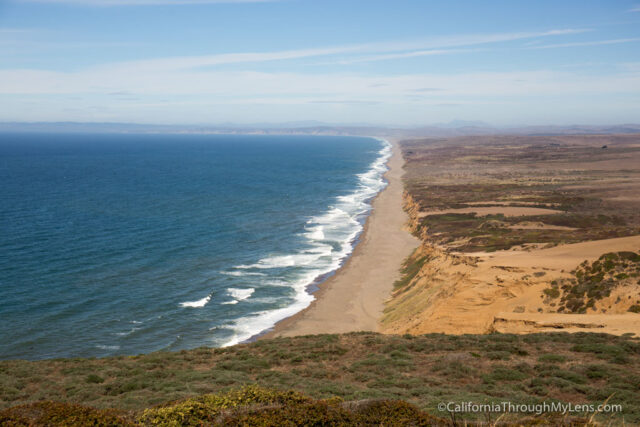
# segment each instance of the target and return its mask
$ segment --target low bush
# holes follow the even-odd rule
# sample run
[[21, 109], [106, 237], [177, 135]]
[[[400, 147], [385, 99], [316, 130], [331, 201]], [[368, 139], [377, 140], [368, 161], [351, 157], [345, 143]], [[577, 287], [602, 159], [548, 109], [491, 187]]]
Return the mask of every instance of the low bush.
[[255, 386], [248, 386], [223, 394], [208, 394], [178, 402], [167, 404], [154, 408], [146, 409], [139, 418], [140, 423], [146, 425], [181, 426], [196, 426], [213, 422], [225, 410], [253, 405], [279, 405], [294, 406], [311, 402], [310, 398], [300, 393], [293, 391], [282, 392]]
[[132, 426], [135, 424], [129, 420], [121, 413], [115, 410], [103, 410], [75, 404], [47, 401], [38, 402], [15, 406], [0, 411], [0, 425], [5, 427], [22, 426]]
[[[621, 403], [625, 409], [613, 418], [633, 424], [640, 424], [640, 405], [636, 399], [640, 390], [640, 340], [631, 336], [620, 337], [595, 333], [575, 333], [457, 335], [433, 334], [414, 336], [396, 336], [371, 333], [355, 333], [269, 339], [219, 350], [205, 349], [97, 359], [65, 359], [34, 361], [0, 361], [0, 408], [14, 407], [0, 425], [58, 425], [62, 423], [41, 423], [33, 413], [28, 421], [16, 421], [15, 405], [28, 405], [40, 400], [55, 400], [92, 405], [97, 408], [120, 408], [130, 419], [117, 412], [86, 412], [84, 416], [108, 416], [118, 418], [111, 425], [133, 422], [164, 425], [215, 424], [224, 419], [234, 420], [266, 409], [293, 405], [291, 418], [303, 404], [311, 411], [319, 411], [327, 417], [341, 417], [346, 410], [350, 421], [354, 419], [352, 403], [339, 403], [337, 398], [352, 402], [364, 399], [382, 399], [407, 402], [434, 415], [449, 418], [449, 414], [436, 411], [437, 403], [443, 401], [464, 401], [485, 402], [500, 399], [522, 404], [551, 399], [573, 403], [600, 402], [614, 394], [609, 403]], [[455, 417], [460, 423], [483, 421], [483, 415], [466, 413]], [[240, 362], [251, 363], [251, 370], [227, 370], [221, 366], [244, 366]], [[52, 412], [64, 413], [74, 407], [65, 407]], [[260, 359], [267, 360], [268, 364], [253, 364]], [[522, 420], [520, 416], [513, 415], [509, 420]]]
[[567, 358], [565, 356], [554, 354], [543, 354], [545, 355], [541, 355], [538, 359], [538, 361], [542, 362], [553, 363], [558, 363], [565, 362]]
[[[615, 288], [625, 285], [630, 285], [629, 279], [640, 272], [640, 255], [634, 252], [605, 253], [592, 263], [585, 261], [577, 267], [573, 273], [575, 278], [569, 279], [565, 278], [557, 280], [551, 287], [542, 291], [546, 296], [552, 299], [560, 298], [558, 312], [581, 313], [586, 313], [589, 308], [595, 310], [598, 301], [610, 296]], [[634, 312], [640, 312], [640, 306], [635, 308], [637, 304], [631, 306], [627, 311]]]

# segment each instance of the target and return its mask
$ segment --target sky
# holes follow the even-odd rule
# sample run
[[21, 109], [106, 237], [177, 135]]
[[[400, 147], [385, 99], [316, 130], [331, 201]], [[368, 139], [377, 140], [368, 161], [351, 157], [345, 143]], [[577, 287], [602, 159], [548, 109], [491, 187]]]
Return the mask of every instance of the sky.
[[367, 124], [387, 126], [423, 126], [455, 120], [480, 121], [497, 126], [640, 123], [640, 1], [543, 0], [465, 1], [399, 0], [0, 0], [0, 121], [41, 122], [65, 121], [213, 125], [318, 121], [336, 124]]

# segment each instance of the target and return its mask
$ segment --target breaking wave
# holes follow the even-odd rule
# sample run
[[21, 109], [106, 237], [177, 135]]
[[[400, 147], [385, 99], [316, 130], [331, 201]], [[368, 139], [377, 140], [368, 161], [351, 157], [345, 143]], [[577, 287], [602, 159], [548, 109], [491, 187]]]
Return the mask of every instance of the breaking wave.
[[[273, 255], [259, 260], [255, 263], [238, 265], [232, 271], [224, 273], [237, 276], [248, 275], [261, 275], [268, 269], [271, 277], [279, 276], [278, 283], [288, 285], [293, 291], [293, 297], [284, 302], [282, 307], [250, 314], [224, 326], [232, 332], [232, 337], [224, 342], [222, 346], [230, 346], [244, 341], [274, 326], [277, 322], [306, 308], [315, 299], [308, 291], [308, 287], [318, 279], [338, 269], [351, 253], [358, 237], [363, 229], [364, 222], [371, 209], [371, 200], [387, 185], [383, 175], [388, 170], [386, 164], [391, 155], [391, 144], [380, 138], [383, 147], [378, 153], [378, 157], [370, 166], [366, 172], [357, 175], [358, 181], [356, 189], [346, 195], [338, 196], [323, 214], [310, 218], [302, 234], [305, 243], [302, 249], [294, 253]], [[241, 299], [237, 299], [227, 304], [234, 304]]]

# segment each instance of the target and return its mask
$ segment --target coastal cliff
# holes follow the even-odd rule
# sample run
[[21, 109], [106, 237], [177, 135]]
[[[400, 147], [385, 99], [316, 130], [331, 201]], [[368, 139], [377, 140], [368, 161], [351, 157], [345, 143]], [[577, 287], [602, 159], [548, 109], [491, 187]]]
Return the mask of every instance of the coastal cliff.
[[[434, 317], [446, 316], [446, 313], [440, 313], [442, 303], [456, 294], [460, 288], [466, 285], [471, 272], [477, 265], [474, 257], [451, 253], [450, 251], [431, 242], [426, 228], [420, 227], [419, 217], [420, 207], [410, 195], [405, 192], [404, 199], [404, 206], [409, 215], [408, 226], [413, 233], [421, 238], [422, 244], [405, 260], [402, 271], [403, 275], [395, 284], [393, 293], [387, 303], [381, 322], [383, 332], [398, 334], [406, 333], [417, 334], [429, 332], [452, 332], [446, 321], [433, 323]], [[490, 325], [474, 325], [468, 333], [484, 333]], [[464, 325], [456, 325], [456, 329]]]
[[405, 190], [402, 196], [403, 204], [403, 208], [408, 215], [407, 226], [408, 230], [413, 234], [423, 240], [426, 238], [426, 233], [422, 233], [420, 230], [420, 224], [418, 216], [421, 210], [420, 206], [409, 193]]

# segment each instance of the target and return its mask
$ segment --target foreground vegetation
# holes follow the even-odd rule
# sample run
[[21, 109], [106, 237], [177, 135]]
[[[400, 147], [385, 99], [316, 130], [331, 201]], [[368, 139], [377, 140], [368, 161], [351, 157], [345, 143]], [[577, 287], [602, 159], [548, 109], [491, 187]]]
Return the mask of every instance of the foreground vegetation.
[[295, 391], [285, 392], [253, 386], [247, 386], [225, 393], [205, 395], [148, 409], [138, 414], [115, 410], [102, 410], [80, 405], [54, 402], [40, 402], [16, 406], [0, 412], [0, 424], [5, 425], [83, 425], [157, 426], [244, 425], [266, 425], [270, 426], [303, 425], [448, 425], [448, 421], [430, 415], [403, 401], [373, 400], [355, 402], [344, 402], [340, 399], [316, 400]]
[[[463, 335], [386, 336], [373, 333], [341, 334], [272, 339], [221, 349], [202, 348], [188, 351], [95, 359], [68, 359], [37, 361], [0, 361], [0, 404], [5, 410], [0, 413], [1, 425], [19, 417], [64, 413], [78, 417], [99, 415], [129, 422], [153, 423], [176, 414], [186, 414], [199, 422], [211, 422], [229, 417], [259, 417], [247, 423], [256, 425], [260, 417], [290, 416], [295, 418], [302, 413], [346, 421], [371, 416], [370, 421], [381, 422], [384, 411], [405, 411], [415, 420], [436, 419], [452, 420], [451, 414], [437, 409], [440, 402], [468, 402], [483, 403], [508, 401], [518, 405], [544, 402], [601, 403], [609, 398], [609, 403], [623, 405], [623, 413], [600, 415], [599, 419], [640, 423], [640, 340], [601, 334]], [[241, 412], [223, 412], [229, 399], [243, 401]], [[488, 414], [455, 414], [456, 419], [487, 420]], [[42, 400], [87, 405], [96, 409], [47, 403]], [[505, 422], [533, 414], [511, 414], [500, 419]], [[251, 388], [237, 391], [239, 387], [257, 384], [272, 391]], [[290, 396], [296, 404], [283, 402], [284, 396]], [[231, 395], [202, 397], [212, 393], [227, 393]], [[579, 419], [591, 414], [571, 414]], [[246, 391], [257, 400], [247, 400]], [[369, 399], [386, 399], [378, 403]], [[403, 404], [389, 400], [403, 400]]]

